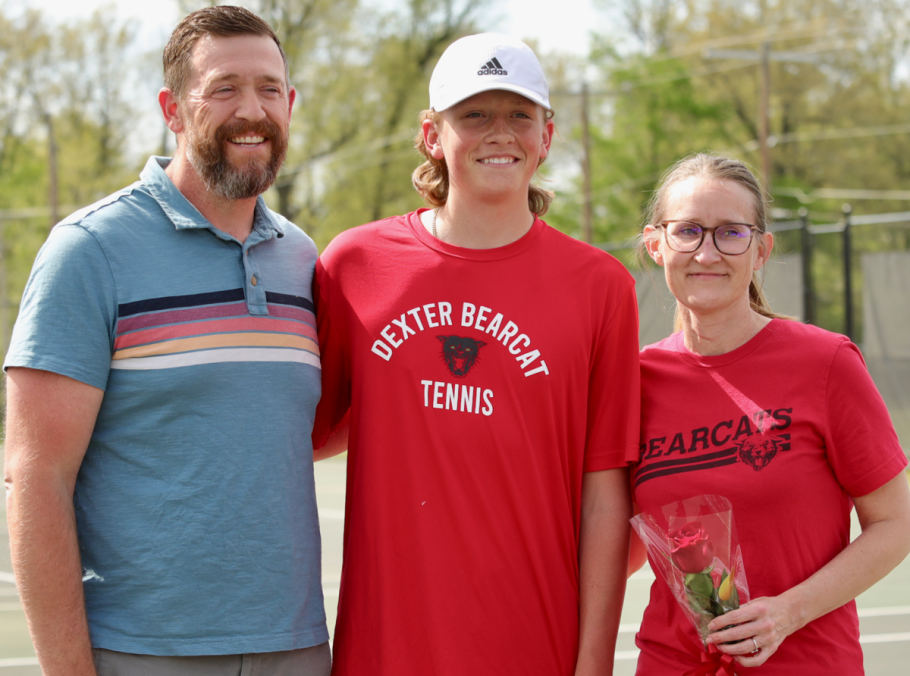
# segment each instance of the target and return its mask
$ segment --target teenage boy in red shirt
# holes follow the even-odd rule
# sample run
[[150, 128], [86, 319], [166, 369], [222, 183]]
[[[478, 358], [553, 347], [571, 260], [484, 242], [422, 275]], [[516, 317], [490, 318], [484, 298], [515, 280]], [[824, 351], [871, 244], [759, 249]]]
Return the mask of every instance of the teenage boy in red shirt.
[[313, 437], [323, 456], [349, 448], [343, 571], [334, 646], [336, 675], [573, 675], [611, 673], [626, 574], [630, 508], [626, 465], [638, 457], [639, 393], [637, 309], [632, 278], [612, 256], [551, 229], [540, 218], [554, 195], [530, 183], [540, 163], [548, 156], [554, 130], [546, 80], [537, 58], [525, 44], [503, 35], [480, 34], [458, 40], [443, 53], [430, 82], [430, 110], [422, 112], [417, 147], [427, 160], [414, 172], [414, 184], [431, 208], [354, 228], [337, 237], [317, 263], [317, 302], [324, 388]]

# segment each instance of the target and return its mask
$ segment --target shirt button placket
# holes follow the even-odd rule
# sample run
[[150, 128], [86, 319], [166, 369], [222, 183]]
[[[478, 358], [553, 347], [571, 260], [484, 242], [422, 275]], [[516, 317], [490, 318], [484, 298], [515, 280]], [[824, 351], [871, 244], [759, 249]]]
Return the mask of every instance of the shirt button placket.
[[242, 260], [245, 282], [245, 292], [248, 311], [252, 314], [267, 314], [266, 294], [262, 284], [261, 274], [256, 265], [256, 257], [252, 255], [252, 247], [245, 250]]

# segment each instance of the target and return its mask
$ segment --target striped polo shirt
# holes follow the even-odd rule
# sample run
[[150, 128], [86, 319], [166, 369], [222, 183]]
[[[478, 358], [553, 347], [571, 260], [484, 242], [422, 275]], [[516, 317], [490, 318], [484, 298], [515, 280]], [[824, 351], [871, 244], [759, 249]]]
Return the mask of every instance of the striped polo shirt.
[[165, 173], [167, 158], [150, 158], [137, 183], [72, 215], [56, 226], [38, 256], [27, 285], [4, 367], [26, 367], [56, 372], [105, 391], [97, 422], [78, 476], [74, 498], [92, 645], [116, 651], [163, 655], [227, 654], [291, 650], [327, 641], [321, 586], [319, 532], [314, 490], [310, 432], [320, 392], [320, 365], [311, 288], [317, 248], [307, 235], [258, 201], [252, 231], [243, 244], [211, 225], [175, 187]]
[[265, 291], [268, 315], [254, 316], [248, 312], [244, 288], [149, 299], [118, 305], [117, 336], [115, 340], [111, 369], [156, 369], [234, 361], [292, 361], [319, 367], [318, 344], [313, 321], [313, 304], [310, 298], [277, 292]]

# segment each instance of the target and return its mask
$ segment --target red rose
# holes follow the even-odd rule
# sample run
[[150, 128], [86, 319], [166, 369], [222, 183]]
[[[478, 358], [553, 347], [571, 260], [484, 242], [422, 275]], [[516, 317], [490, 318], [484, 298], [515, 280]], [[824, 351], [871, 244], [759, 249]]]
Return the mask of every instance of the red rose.
[[700, 522], [694, 521], [688, 523], [677, 529], [671, 531], [667, 534], [671, 545], [671, 558], [676, 567], [685, 574], [700, 573], [710, 566], [714, 556], [712, 546]]

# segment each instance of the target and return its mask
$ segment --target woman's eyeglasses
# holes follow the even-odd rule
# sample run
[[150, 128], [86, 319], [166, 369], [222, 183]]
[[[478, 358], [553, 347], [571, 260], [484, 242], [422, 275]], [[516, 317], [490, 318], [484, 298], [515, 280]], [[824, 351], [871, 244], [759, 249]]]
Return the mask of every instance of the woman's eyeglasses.
[[677, 252], [690, 253], [696, 251], [703, 243], [706, 233], [710, 232], [715, 246], [719, 252], [729, 255], [739, 255], [745, 253], [750, 247], [754, 231], [759, 229], [756, 225], [732, 223], [710, 228], [706, 228], [696, 223], [685, 221], [663, 221], [658, 226], [664, 229], [668, 246]]

